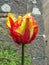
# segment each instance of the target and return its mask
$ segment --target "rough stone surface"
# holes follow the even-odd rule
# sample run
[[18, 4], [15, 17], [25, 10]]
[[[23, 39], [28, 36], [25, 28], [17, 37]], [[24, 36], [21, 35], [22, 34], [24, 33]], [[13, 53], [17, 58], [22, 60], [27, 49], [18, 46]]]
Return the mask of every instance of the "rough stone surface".
[[[32, 12], [32, 9], [35, 5], [29, 0], [2, 0], [4, 1], [0, 0], [0, 11], [1, 13], [0, 18], [1, 16], [0, 21], [0, 39], [3, 43], [4, 42], [8, 41], [10, 43], [8, 44], [13, 44], [14, 43], [10, 36], [9, 35], [8, 29], [6, 28], [5, 24], [6, 20], [5, 22], [5, 18], [7, 15], [7, 13], [5, 13], [1, 10], [1, 6], [5, 3], [6, 3], [11, 6], [11, 12], [13, 12], [14, 13], [16, 17], [20, 14], [21, 15], [23, 15], [27, 12]], [[42, 15], [39, 16], [33, 15], [37, 21], [39, 28], [39, 30], [36, 40], [34, 40], [32, 44], [26, 45], [25, 53], [26, 52], [27, 54], [27, 51], [30, 55], [32, 59], [31, 62], [31, 64], [29, 65], [45, 65], [45, 48], [44, 39], [42, 35], [44, 34], [44, 23]], [[40, 8], [39, 9], [41, 10], [42, 13], [42, 6], [40, 6], [41, 2], [41, 0], [38, 1], [38, 0], [37, 1], [37, 2], [36, 6]], [[16, 44], [18, 50], [20, 50], [21, 46], [20, 46]], [[21, 53], [21, 52], [20, 51], [20, 53]]]
[[0, 12], [4, 12], [1, 10], [1, 6], [6, 3], [7, 4], [11, 7], [11, 12], [18, 13], [18, 14], [22, 14], [26, 13], [27, 9], [27, 6], [26, 5], [28, 4], [24, 3], [28, 1], [15, 0], [3, 0], [5, 1], [0, 0], [0, 6], [1, 4], [0, 8]]
[[[44, 17], [45, 33], [46, 34], [46, 46], [45, 49], [47, 49], [45, 51], [47, 56], [46, 63], [47, 63], [47, 65], [49, 65], [49, 0], [46, 1], [46, 0], [43, 0], [42, 4], [43, 4], [43, 17]], [[44, 4], [43, 4], [44, 3]]]

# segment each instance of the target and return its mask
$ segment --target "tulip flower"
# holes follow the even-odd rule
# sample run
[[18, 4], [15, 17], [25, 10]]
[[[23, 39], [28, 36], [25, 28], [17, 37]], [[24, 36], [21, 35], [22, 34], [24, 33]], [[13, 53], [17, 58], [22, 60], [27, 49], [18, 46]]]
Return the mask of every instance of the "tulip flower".
[[16, 19], [12, 13], [9, 13], [7, 19], [6, 17], [7, 21], [6, 24], [10, 31], [10, 36], [13, 38], [14, 42], [18, 43], [19, 44], [28, 44], [35, 39], [38, 32], [38, 26], [35, 19], [34, 20], [33, 15], [32, 17], [30, 13], [28, 13], [22, 17], [23, 16], [18, 16]]
[[18, 16], [16, 19], [12, 13], [9, 13], [7, 19], [6, 17], [7, 21], [6, 24], [10, 31], [10, 35], [13, 39], [15, 43], [16, 42], [18, 44], [22, 44], [22, 65], [24, 65], [24, 44], [28, 44], [32, 42], [30, 41], [33, 41], [35, 39], [38, 32], [38, 26], [35, 19], [34, 20], [33, 15], [32, 17], [30, 13], [28, 13], [22, 17], [23, 16]]

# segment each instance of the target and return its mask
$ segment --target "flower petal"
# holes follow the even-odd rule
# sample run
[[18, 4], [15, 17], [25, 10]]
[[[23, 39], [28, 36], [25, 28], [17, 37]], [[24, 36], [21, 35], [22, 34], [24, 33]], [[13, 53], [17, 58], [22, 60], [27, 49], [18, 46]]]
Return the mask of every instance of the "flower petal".
[[23, 35], [25, 31], [26, 25], [26, 20], [24, 18], [23, 21], [21, 25], [17, 30], [16, 28], [16, 32], [17, 32]]

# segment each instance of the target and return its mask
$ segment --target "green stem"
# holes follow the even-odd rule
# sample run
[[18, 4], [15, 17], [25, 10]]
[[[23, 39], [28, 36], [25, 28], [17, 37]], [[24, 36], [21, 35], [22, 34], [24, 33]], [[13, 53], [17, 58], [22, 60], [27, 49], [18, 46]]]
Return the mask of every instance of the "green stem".
[[22, 65], [24, 65], [24, 43], [22, 46]]

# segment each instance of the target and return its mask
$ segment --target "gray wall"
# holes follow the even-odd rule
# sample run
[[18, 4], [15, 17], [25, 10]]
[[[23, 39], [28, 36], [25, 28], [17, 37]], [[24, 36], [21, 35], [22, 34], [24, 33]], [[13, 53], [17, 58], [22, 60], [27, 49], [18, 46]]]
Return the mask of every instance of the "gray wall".
[[[47, 41], [46, 41], [47, 43], [46, 43], [46, 48], [45, 48], [46, 50], [47, 59], [46, 59], [47, 60], [46, 62], [47, 62], [47, 65], [49, 65], [49, 0], [43, 0], [42, 4], [43, 4], [43, 17], [44, 17], [44, 24], [45, 24], [45, 34], [46, 34], [46, 39]], [[44, 4], [43, 3], [44, 3]]]
[[[0, 0], [0, 1], [0, 32], [1, 30], [0, 35], [0, 39], [2, 42], [6, 42], [6, 41], [10, 43], [10, 44], [14, 43], [12, 39], [10, 38], [9, 33], [5, 25], [6, 21], [5, 22], [5, 18], [7, 15], [6, 11], [5, 13], [1, 10], [1, 6], [5, 3], [9, 4], [11, 7], [11, 11], [9, 12], [13, 12], [16, 16], [17, 17], [19, 15], [23, 15], [27, 12], [32, 12], [32, 7], [33, 9], [34, 5], [32, 2], [34, 0], [18, 0], [18, 3], [17, 0], [13, 1], [15, 0], [7, 0], [9, 1], [5, 0], [4, 1]], [[32, 14], [35, 18], [37, 22], [39, 29], [37, 37], [32, 43], [33, 44], [26, 45], [27, 49], [26, 47], [26, 53], [27, 51], [30, 55], [32, 59], [31, 62], [31, 64], [29, 65], [35, 65], [33, 64], [38, 65], [46, 65], [45, 58], [45, 43], [43, 35], [44, 33], [45, 35], [44, 30], [44, 20], [42, 15], [37, 16], [39, 15], [34, 15]], [[37, 3], [36, 5], [40, 10], [42, 14], [42, 2], [41, 1], [43, 0], [37, 0]], [[21, 46], [20, 46], [16, 44], [17, 48], [19, 48], [20, 51]], [[20, 52], [21, 54], [21, 51]]]

